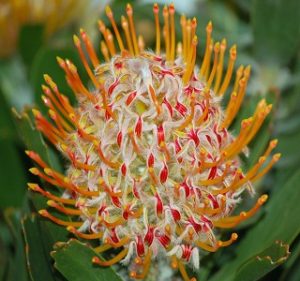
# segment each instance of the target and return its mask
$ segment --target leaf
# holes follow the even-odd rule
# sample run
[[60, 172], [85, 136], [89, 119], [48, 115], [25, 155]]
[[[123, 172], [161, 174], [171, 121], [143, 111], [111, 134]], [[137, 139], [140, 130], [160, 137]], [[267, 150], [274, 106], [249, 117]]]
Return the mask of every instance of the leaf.
[[38, 220], [36, 216], [32, 214], [32, 215], [24, 217], [21, 222], [22, 222], [22, 228], [26, 245], [25, 246], [26, 257], [27, 263], [28, 272], [32, 281], [39, 281], [42, 275], [44, 281], [52, 281], [56, 280], [53, 274], [54, 268], [53, 269], [49, 260], [49, 252], [45, 252], [45, 247], [41, 233]]
[[274, 192], [267, 204], [265, 217], [251, 229], [247, 233], [245, 237], [236, 248], [236, 258], [227, 262], [218, 273], [213, 276], [210, 281], [216, 281], [220, 280], [225, 281], [232, 281], [239, 267], [249, 259], [255, 257], [257, 253], [261, 252], [277, 240], [283, 241], [285, 243], [291, 244], [300, 232], [299, 218], [296, 214], [300, 214], [300, 206], [299, 202], [300, 194], [300, 189], [298, 188], [300, 180], [300, 170], [297, 170], [289, 180], [282, 186], [273, 186], [278, 189]]
[[242, 265], [238, 270], [235, 276], [234, 281], [241, 281], [239, 280], [248, 281], [253, 281], [258, 280], [272, 270], [281, 264], [287, 259], [290, 254], [289, 249], [289, 245], [284, 244], [280, 241], [277, 241], [271, 245], [271, 246], [260, 253], [256, 256], [251, 258]]
[[0, 87], [2, 91], [7, 104], [10, 106], [16, 107], [19, 111], [22, 109], [24, 105], [33, 103], [33, 93], [28, 80], [25, 65], [19, 57], [15, 56], [6, 61], [1, 61], [0, 66]]
[[121, 281], [122, 279], [116, 274], [112, 268], [106, 268], [92, 265], [92, 259], [96, 254], [93, 250], [86, 245], [82, 243], [77, 240], [72, 239], [66, 243], [52, 253], [52, 257], [54, 258], [55, 262], [55, 266], [62, 274], [67, 280], [78, 281], [86, 280], [93, 281], [104, 281], [108, 280], [113, 281]]
[[252, 11], [252, 21], [254, 37], [254, 51], [259, 61], [265, 61], [272, 63], [283, 64], [287, 63], [296, 52], [300, 42], [300, 27], [299, 23], [300, 11], [300, 1], [296, 0], [289, 0], [288, 2], [284, 0], [253, 0]]
[[11, 114], [7, 107], [4, 98], [0, 89], [0, 102], [1, 106], [0, 115], [0, 155], [1, 159], [0, 164], [0, 169], [1, 173], [0, 180], [0, 208], [12, 206], [16, 207], [21, 205], [23, 200], [23, 196], [26, 189], [26, 177], [25, 172], [23, 168], [23, 164], [21, 159], [19, 153], [15, 140], [16, 132], [14, 125], [11, 118]]
[[28, 277], [26, 267], [26, 260], [24, 252], [24, 246], [21, 227], [20, 218], [20, 213], [18, 210], [10, 208], [11, 209], [6, 209], [4, 213], [4, 217], [6, 222], [9, 227], [13, 241], [12, 248], [13, 246], [14, 254], [10, 259], [7, 268], [7, 274], [5, 280], [12, 281], [16, 280], [21, 281], [27, 281]]
[[43, 44], [44, 38], [44, 26], [42, 25], [32, 24], [28, 24], [26, 25], [22, 25], [22, 27], [19, 34], [19, 40], [18, 45], [20, 54], [26, 65], [30, 67], [38, 51], [41, 47]]

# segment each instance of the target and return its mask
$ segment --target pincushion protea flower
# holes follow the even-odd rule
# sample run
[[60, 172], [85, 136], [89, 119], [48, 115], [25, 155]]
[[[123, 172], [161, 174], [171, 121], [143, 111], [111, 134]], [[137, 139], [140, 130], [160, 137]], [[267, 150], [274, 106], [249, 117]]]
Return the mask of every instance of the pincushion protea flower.
[[[237, 70], [226, 110], [221, 108], [221, 100], [227, 90], [233, 73], [236, 56], [236, 45], [230, 49], [228, 67], [223, 69], [226, 41], [212, 43], [212, 23], [207, 24], [206, 48], [201, 66], [196, 65], [197, 38], [196, 33], [197, 19], [181, 18], [182, 42], [177, 42], [175, 37], [174, 6], [164, 7], [163, 12], [164, 24], [162, 30], [159, 21], [159, 6], [153, 5], [156, 34], [156, 52], [145, 51], [142, 37], [136, 35], [132, 7], [127, 4], [127, 18], [122, 17], [121, 23], [124, 33], [122, 37], [109, 6], [105, 11], [111, 23], [113, 33], [99, 20], [99, 28], [102, 34], [101, 50], [105, 61], [100, 61], [87, 34], [81, 29], [80, 38], [74, 35], [74, 42], [84, 66], [94, 86], [90, 91], [82, 82], [74, 65], [67, 59], [58, 58], [58, 62], [66, 74], [66, 79], [77, 97], [78, 105], [74, 108], [49, 76], [45, 75], [46, 85], [42, 87], [45, 94], [42, 98], [49, 111], [52, 121], [48, 121], [39, 111], [34, 110], [37, 127], [51, 143], [55, 145], [70, 162], [65, 175], [51, 168], [33, 150], [26, 153], [40, 166], [30, 171], [52, 185], [60, 188], [64, 192], [60, 198], [36, 184], [29, 184], [29, 188], [50, 199], [47, 205], [71, 217], [63, 221], [46, 210], [39, 210], [40, 214], [61, 225], [80, 238], [99, 240], [99, 246], [94, 249], [98, 254], [115, 247], [121, 250], [108, 261], [95, 256], [92, 262], [101, 266], [110, 266], [120, 261], [125, 264], [130, 263], [130, 277], [138, 279], [146, 278], [152, 259], [169, 256], [171, 267], [179, 269], [184, 280], [190, 280], [184, 265], [191, 263], [195, 269], [199, 268], [199, 249], [212, 252], [229, 245], [238, 238], [235, 232], [227, 241], [218, 240], [218, 229], [234, 227], [253, 215], [267, 199], [267, 195], [262, 195], [252, 209], [236, 215], [231, 215], [245, 189], [253, 193], [252, 183], [266, 174], [281, 155], [275, 154], [268, 163], [269, 155], [276, 145], [278, 140], [271, 141], [265, 152], [251, 169], [243, 172], [239, 158], [239, 153], [247, 153], [247, 146], [257, 133], [271, 109], [264, 99], [258, 104], [253, 116], [242, 121], [240, 131], [237, 136], [230, 134], [228, 128], [238, 113], [244, 97], [251, 67], [240, 66]], [[163, 38], [164, 52], [161, 51], [161, 37]]]

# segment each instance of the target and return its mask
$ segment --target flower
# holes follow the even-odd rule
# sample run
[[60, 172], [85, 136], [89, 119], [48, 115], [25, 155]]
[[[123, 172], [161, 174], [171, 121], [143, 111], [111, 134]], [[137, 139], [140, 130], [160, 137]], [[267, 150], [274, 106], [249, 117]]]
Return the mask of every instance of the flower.
[[[212, 23], [208, 23], [205, 52], [200, 68], [196, 64], [197, 37], [196, 32], [197, 20], [181, 17], [182, 37], [184, 41], [176, 44], [174, 14], [174, 5], [163, 8], [164, 27], [161, 31], [158, 4], [153, 5], [156, 34], [156, 45], [155, 52], [145, 50], [142, 37], [136, 35], [132, 7], [128, 4], [126, 10], [128, 18], [122, 17], [121, 24], [124, 32], [122, 36], [114, 19], [113, 11], [107, 6], [106, 13], [111, 23], [113, 33], [99, 20], [99, 29], [102, 34], [101, 49], [105, 61], [100, 61], [87, 34], [81, 29], [80, 38], [74, 35], [74, 42], [84, 66], [95, 88], [91, 91], [82, 83], [76, 68], [69, 60], [58, 58], [58, 62], [66, 74], [66, 79], [77, 97], [78, 105], [74, 108], [49, 76], [45, 74], [45, 80], [43, 101], [49, 109], [49, 115], [52, 121], [48, 121], [38, 110], [34, 110], [36, 126], [44, 135], [70, 161], [65, 175], [54, 170], [33, 151], [26, 151], [40, 168], [32, 168], [31, 172], [52, 185], [60, 188], [64, 192], [60, 198], [36, 184], [30, 183], [29, 188], [50, 199], [48, 205], [73, 219], [63, 220], [56, 217], [46, 210], [40, 210], [39, 214], [66, 228], [78, 237], [85, 239], [97, 239], [101, 244], [94, 249], [98, 254], [113, 248], [121, 249], [110, 261], [95, 256], [92, 262], [101, 266], [110, 266], [120, 261], [124, 264], [130, 263], [130, 277], [142, 280], [148, 273], [151, 261], [162, 256], [170, 258], [172, 268], [178, 268], [184, 280], [190, 280], [184, 265], [190, 263], [194, 268], [199, 269], [199, 249], [215, 253], [219, 248], [228, 246], [238, 238], [235, 232], [227, 241], [218, 240], [218, 229], [234, 227], [253, 215], [267, 199], [267, 195], [261, 195], [252, 209], [236, 215], [232, 214], [244, 191], [254, 192], [251, 184], [265, 175], [279, 158], [281, 154], [276, 154], [268, 161], [271, 152], [277, 144], [277, 140], [272, 140], [264, 153], [249, 171], [242, 171], [239, 154], [248, 153], [247, 146], [257, 133], [271, 109], [264, 99], [258, 104], [253, 116], [242, 121], [240, 131], [236, 137], [228, 129], [238, 113], [244, 97], [250, 73], [250, 66], [238, 68], [227, 108], [223, 110], [221, 104], [222, 98], [228, 88], [233, 72], [236, 55], [236, 45], [230, 49], [227, 70], [223, 66], [227, 41], [212, 43]], [[165, 51], [161, 51], [161, 36]]]
[[5, 0], [0, 2], [0, 43], [1, 41], [0, 57], [8, 56], [15, 51], [20, 27], [25, 24], [45, 24], [45, 34], [48, 36], [69, 23], [74, 20], [74, 18], [78, 16], [85, 4], [83, 0], [55, 0], [57, 1], [49, 0]]

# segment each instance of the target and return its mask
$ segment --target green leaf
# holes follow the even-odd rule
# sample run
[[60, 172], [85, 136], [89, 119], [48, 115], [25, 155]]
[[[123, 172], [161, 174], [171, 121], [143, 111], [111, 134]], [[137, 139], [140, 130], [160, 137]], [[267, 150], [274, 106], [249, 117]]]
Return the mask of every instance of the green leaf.
[[254, 257], [252, 257], [243, 264], [238, 270], [235, 276], [234, 281], [241, 281], [239, 280], [248, 281], [254, 281], [258, 280], [272, 270], [284, 262], [288, 257], [290, 253], [289, 250], [289, 246], [284, 244], [280, 241], [276, 241], [276, 242], [262, 252], [258, 254]]
[[257, 253], [263, 252], [268, 246], [278, 240], [291, 244], [300, 232], [299, 218], [296, 214], [300, 214], [300, 206], [299, 202], [300, 194], [300, 189], [298, 188], [300, 180], [300, 169], [294, 173], [294, 174], [284, 186], [272, 186], [278, 189], [274, 192], [267, 204], [265, 217], [251, 229], [247, 233], [245, 237], [236, 248], [236, 258], [226, 263], [219, 272], [214, 275], [210, 281], [216, 281], [220, 280], [225, 281], [232, 281], [238, 269], [249, 259], [255, 257]]
[[26, 255], [28, 272], [30, 277], [32, 281], [39, 281], [42, 275], [43, 280], [48, 281], [54, 281], [55, 279], [53, 275], [53, 269], [49, 260], [49, 251], [47, 254], [45, 251], [41, 233], [39, 227], [38, 221], [35, 215], [30, 215], [32, 216], [27, 216], [22, 219], [22, 228], [24, 236], [25, 242]]
[[53, 252], [52, 255], [55, 261], [55, 266], [67, 280], [78, 281], [86, 280], [93, 281], [121, 281], [122, 279], [116, 274], [112, 268], [108, 268], [96, 266], [94, 266], [92, 262], [92, 258], [97, 255], [93, 250], [86, 245], [76, 240], [71, 239]]
[[19, 154], [18, 148], [15, 140], [16, 134], [14, 125], [12, 121], [11, 114], [6, 105], [6, 103], [2, 95], [1, 88], [0, 90], [0, 102], [1, 106], [0, 115], [0, 156], [1, 154], [0, 169], [1, 173], [0, 180], [0, 208], [12, 206], [21, 206], [23, 200], [23, 196], [26, 189], [26, 177], [25, 172], [23, 168], [23, 164]]
[[23, 281], [28, 281], [28, 276], [26, 268], [26, 260], [24, 250], [24, 246], [21, 227], [20, 218], [20, 213], [18, 210], [10, 208], [5, 210], [4, 215], [5, 221], [10, 229], [11, 235], [13, 242], [11, 246], [14, 252], [12, 256], [9, 260], [7, 267], [6, 276], [5, 280], [10, 281], [16, 281], [14, 280]]
[[15, 107], [20, 111], [24, 105], [33, 103], [33, 94], [32, 89], [29, 84], [25, 66], [20, 57], [14, 56], [8, 60], [0, 61], [0, 87], [2, 91], [7, 104], [11, 107]]
[[38, 51], [41, 47], [43, 44], [44, 38], [44, 26], [42, 25], [38, 25], [29, 24], [25, 25], [22, 25], [22, 27], [19, 34], [19, 41], [18, 43], [19, 51], [26, 65], [30, 67]]
[[300, 42], [300, 27], [299, 23], [300, 11], [300, 1], [296, 0], [253, 0], [252, 13], [252, 21], [254, 37], [254, 51], [258, 59], [266, 62], [283, 64], [287, 63], [296, 52]]

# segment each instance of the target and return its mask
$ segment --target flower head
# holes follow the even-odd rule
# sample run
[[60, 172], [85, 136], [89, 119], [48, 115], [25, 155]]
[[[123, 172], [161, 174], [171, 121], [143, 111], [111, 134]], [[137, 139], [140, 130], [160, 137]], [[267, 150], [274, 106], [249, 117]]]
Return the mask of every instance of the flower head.
[[196, 64], [197, 37], [196, 33], [197, 19], [181, 18], [182, 42], [177, 42], [175, 37], [174, 6], [164, 7], [163, 12], [164, 23], [162, 29], [159, 20], [159, 7], [155, 4], [153, 9], [156, 29], [156, 45], [155, 52], [145, 50], [142, 37], [136, 35], [132, 7], [128, 4], [126, 9], [127, 17], [122, 17], [121, 23], [123, 34], [119, 30], [111, 10], [108, 6], [106, 12], [112, 26], [112, 32], [99, 20], [99, 29], [102, 34], [101, 49], [105, 61], [100, 61], [87, 34], [81, 29], [80, 38], [74, 35], [74, 42], [86, 70], [93, 84], [93, 90], [89, 90], [82, 82], [74, 65], [68, 60], [58, 58], [58, 62], [66, 74], [66, 78], [77, 98], [79, 104], [74, 108], [49, 76], [45, 75], [43, 103], [49, 108], [50, 122], [39, 111], [34, 110], [37, 127], [45, 136], [70, 161], [65, 175], [49, 167], [33, 150], [26, 153], [40, 166], [30, 171], [63, 191], [62, 197], [58, 197], [36, 184], [29, 184], [30, 188], [49, 198], [48, 205], [73, 219], [63, 221], [46, 210], [41, 210], [39, 214], [65, 227], [80, 238], [99, 240], [100, 246], [94, 249], [100, 253], [116, 247], [120, 251], [110, 261], [94, 257], [93, 262], [102, 266], [109, 266], [117, 262], [130, 263], [130, 274], [132, 278], [143, 279], [148, 273], [151, 261], [162, 256], [170, 258], [172, 268], [178, 268], [184, 280], [189, 280], [184, 264], [190, 263], [195, 268], [199, 267], [199, 249], [212, 252], [229, 245], [238, 238], [235, 232], [227, 241], [218, 240], [218, 229], [234, 227], [253, 215], [267, 199], [267, 195], [260, 196], [253, 208], [237, 215], [231, 215], [245, 190], [253, 192], [252, 183], [262, 177], [281, 156], [276, 153], [268, 163], [268, 157], [278, 141], [273, 140], [255, 165], [247, 171], [243, 171], [238, 154], [247, 153], [247, 146], [257, 133], [272, 108], [262, 99], [251, 117], [242, 121], [239, 134], [235, 136], [229, 132], [228, 128], [238, 113], [244, 97], [250, 73], [250, 67], [239, 67], [236, 73], [229, 102], [224, 111], [221, 106], [222, 97], [228, 89], [233, 74], [237, 51], [235, 45], [230, 49], [228, 67], [224, 68], [224, 59], [226, 52], [226, 41], [212, 43], [212, 23], [207, 24], [206, 48], [200, 68]]

